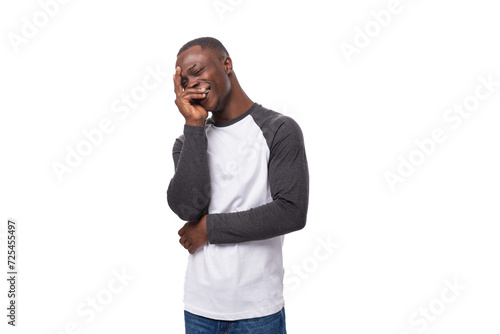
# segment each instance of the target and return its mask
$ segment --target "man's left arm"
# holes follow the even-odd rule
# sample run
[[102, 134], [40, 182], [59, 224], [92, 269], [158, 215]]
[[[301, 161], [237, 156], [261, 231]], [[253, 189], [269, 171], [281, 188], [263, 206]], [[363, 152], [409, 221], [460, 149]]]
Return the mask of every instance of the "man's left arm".
[[268, 203], [248, 210], [230, 213], [210, 214], [206, 215], [206, 228], [209, 243], [216, 244], [238, 243], [247, 241], [267, 239], [302, 229], [305, 226], [308, 206], [309, 184], [308, 168], [302, 132], [298, 124], [292, 118], [286, 117], [277, 130], [271, 143], [268, 170], [268, 174], [272, 201]]

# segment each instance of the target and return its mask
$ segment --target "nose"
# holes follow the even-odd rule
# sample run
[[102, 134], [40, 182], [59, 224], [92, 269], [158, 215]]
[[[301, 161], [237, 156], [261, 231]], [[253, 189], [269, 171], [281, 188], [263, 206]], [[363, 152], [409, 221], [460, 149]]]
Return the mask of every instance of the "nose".
[[188, 83], [187, 87], [190, 88], [197, 88], [199, 86], [200, 82], [197, 80], [188, 79]]

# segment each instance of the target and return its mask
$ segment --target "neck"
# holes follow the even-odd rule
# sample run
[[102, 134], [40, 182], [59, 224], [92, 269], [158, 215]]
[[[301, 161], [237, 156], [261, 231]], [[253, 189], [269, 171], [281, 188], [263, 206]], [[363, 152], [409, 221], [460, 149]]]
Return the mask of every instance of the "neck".
[[239, 84], [235, 77], [234, 77], [231, 84], [231, 91], [227, 97], [226, 103], [223, 109], [219, 111], [212, 112], [212, 117], [215, 122], [226, 122], [231, 120], [243, 114], [253, 105], [253, 101], [248, 97]]

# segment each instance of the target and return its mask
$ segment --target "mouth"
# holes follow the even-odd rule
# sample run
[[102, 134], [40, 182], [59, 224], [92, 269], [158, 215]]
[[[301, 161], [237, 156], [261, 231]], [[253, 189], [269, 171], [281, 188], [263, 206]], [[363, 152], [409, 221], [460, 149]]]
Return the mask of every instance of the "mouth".
[[210, 94], [210, 88], [206, 88], [205, 92], [203, 92], [203, 93], [205, 97], [201, 99], [200, 99], [198, 103], [203, 104], [201, 105], [205, 105], [207, 103], [209, 94]]

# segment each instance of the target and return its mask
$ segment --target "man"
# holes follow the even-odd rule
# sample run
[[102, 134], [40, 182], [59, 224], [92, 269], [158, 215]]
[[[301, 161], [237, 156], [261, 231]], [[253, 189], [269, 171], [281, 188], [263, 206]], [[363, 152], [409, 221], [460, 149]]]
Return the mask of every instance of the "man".
[[[189, 221], [179, 230], [180, 243], [190, 252], [184, 287], [185, 321], [186, 333], [256, 333], [263, 334], [286, 333], [283, 293], [283, 275], [282, 246], [285, 234], [301, 229], [305, 226], [308, 204], [308, 169], [302, 133], [296, 122], [291, 118], [267, 109], [251, 100], [242, 89], [236, 77], [231, 59], [225, 47], [216, 39], [205, 37], [190, 41], [179, 50], [174, 77], [175, 103], [185, 119], [184, 132], [175, 142], [173, 149], [175, 173], [168, 187], [167, 198], [170, 208], [183, 220]], [[208, 110], [213, 114], [208, 119]]]

